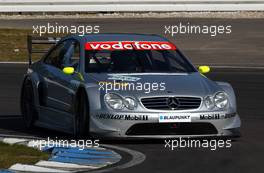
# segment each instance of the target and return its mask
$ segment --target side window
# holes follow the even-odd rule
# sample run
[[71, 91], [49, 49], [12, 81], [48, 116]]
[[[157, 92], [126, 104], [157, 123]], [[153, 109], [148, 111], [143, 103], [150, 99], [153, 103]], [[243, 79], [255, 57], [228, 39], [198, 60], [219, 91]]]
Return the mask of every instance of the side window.
[[71, 66], [75, 68], [78, 68], [80, 56], [80, 47], [78, 42], [73, 40], [66, 40], [55, 47], [48, 55], [45, 59], [44, 61], [45, 63], [56, 67], [60, 69], [62, 69], [67, 66]]
[[79, 66], [80, 54], [80, 46], [78, 42], [73, 40], [69, 40], [67, 43], [67, 51], [64, 56], [63, 60], [63, 64], [64, 68], [66, 66], [70, 66], [75, 68], [76, 70]]
[[63, 42], [61, 43], [54, 48], [47, 56], [44, 60], [45, 63], [56, 67], [59, 68], [61, 67], [63, 56], [64, 58], [65, 50], [65, 42]]

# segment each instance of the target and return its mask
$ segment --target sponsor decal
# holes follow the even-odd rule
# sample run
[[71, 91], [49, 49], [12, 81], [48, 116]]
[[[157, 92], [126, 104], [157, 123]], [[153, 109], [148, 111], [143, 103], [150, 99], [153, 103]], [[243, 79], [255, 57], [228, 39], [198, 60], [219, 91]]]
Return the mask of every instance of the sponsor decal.
[[213, 113], [211, 114], [201, 114], [200, 117], [201, 120], [212, 120], [225, 119], [234, 117], [236, 114], [236, 113], [227, 114]]
[[100, 81], [99, 83], [98, 81], [98, 85], [102, 86], [105, 85], [115, 85], [126, 86], [130, 83], [124, 82], [117, 82], [113, 81], [115, 82], [104, 81]]
[[141, 79], [141, 78], [136, 77], [132, 76], [119, 75], [113, 74], [108, 74], [109, 77], [107, 78], [110, 80], [117, 80], [126, 81], [135, 82]]
[[187, 114], [185, 115], [160, 115], [159, 118], [159, 122], [191, 122], [191, 116]]
[[149, 41], [108, 41], [104, 42], [87, 42], [85, 45], [85, 50], [175, 50], [176, 48], [176, 46], [169, 42], [165, 42]]
[[220, 114], [216, 113], [218, 114], [201, 114], [200, 117], [201, 120], [210, 120], [215, 119], [213, 120], [220, 119]]
[[95, 116], [99, 119], [105, 119], [120, 120], [134, 120], [147, 121], [148, 119], [148, 115], [132, 115], [124, 114], [126, 115], [120, 114], [99, 114]]

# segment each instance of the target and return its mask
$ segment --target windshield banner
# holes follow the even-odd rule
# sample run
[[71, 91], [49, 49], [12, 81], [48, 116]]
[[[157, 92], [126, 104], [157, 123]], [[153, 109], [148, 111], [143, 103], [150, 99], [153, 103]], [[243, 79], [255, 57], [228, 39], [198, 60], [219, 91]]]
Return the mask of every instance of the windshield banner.
[[108, 42], [87, 42], [85, 46], [85, 49], [88, 50], [175, 50], [176, 48], [176, 46], [169, 42], [161, 42], [143, 41], [110, 41]]

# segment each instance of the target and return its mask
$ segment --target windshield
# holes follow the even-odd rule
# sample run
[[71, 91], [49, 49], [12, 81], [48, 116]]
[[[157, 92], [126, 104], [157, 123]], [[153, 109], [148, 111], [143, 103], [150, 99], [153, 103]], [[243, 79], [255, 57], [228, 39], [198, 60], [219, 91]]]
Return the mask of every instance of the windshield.
[[145, 48], [140, 49], [131, 45], [131, 47], [127, 47], [127, 49], [116, 50], [111, 48], [105, 49], [100, 48], [96, 49], [89, 47], [88, 49], [86, 45], [85, 58], [85, 71], [90, 73], [95, 72], [120, 73], [143, 73], [162, 72], [166, 73], [168, 72], [173, 73], [171, 72], [180, 73], [186, 73], [195, 72], [194, 68], [176, 48], [170, 49], [166, 49], [160, 48], [152, 49], [154, 48], [144, 49]]

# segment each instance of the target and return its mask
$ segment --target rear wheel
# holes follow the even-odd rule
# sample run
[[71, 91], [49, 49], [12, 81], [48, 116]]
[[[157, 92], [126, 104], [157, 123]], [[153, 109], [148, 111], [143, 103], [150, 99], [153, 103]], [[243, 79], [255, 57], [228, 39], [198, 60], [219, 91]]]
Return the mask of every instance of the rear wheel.
[[22, 87], [21, 98], [21, 111], [22, 115], [25, 125], [27, 128], [31, 128], [33, 127], [37, 117], [37, 113], [38, 115], [35, 105], [34, 98], [33, 87], [31, 81], [28, 79], [26, 79]]
[[89, 136], [89, 106], [87, 96], [84, 91], [80, 94], [78, 94], [77, 98], [77, 102], [75, 107], [74, 124], [74, 136], [78, 138], [87, 137]]

